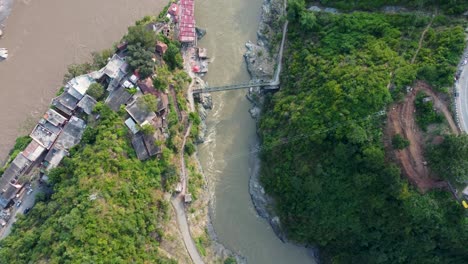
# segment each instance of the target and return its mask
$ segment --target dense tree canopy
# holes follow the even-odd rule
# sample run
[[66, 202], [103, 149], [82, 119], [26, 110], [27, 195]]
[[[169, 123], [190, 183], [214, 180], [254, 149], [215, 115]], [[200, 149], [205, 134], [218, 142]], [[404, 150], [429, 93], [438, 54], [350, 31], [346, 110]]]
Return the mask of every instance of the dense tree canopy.
[[142, 48], [147, 49], [154, 49], [155, 47], [156, 42], [157, 38], [153, 31], [149, 30], [143, 25], [136, 25], [138, 26], [133, 26], [128, 28], [128, 32], [126, 36], [125, 34], [124, 40], [129, 44], [127, 45], [135, 45], [139, 44]]
[[101, 116], [100, 122], [96, 127], [88, 128], [83, 141], [84, 145], [73, 151], [71, 157], [64, 160], [63, 165], [50, 173], [50, 179], [54, 184], [54, 195], [36, 204], [27, 217], [20, 217], [9, 237], [0, 242], [0, 262], [12, 264], [17, 263], [176, 263], [161, 256], [158, 252], [158, 246], [163, 236], [162, 227], [168, 217], [168, 202], [164, 200], [161, 184], [163, 175], [170, 166], [165, 157], [160, 161], [153, 159], [144, 163], [138, 160], [126, 137], [128, 131], [123, 124], [123, 119], [102, 104], [96, 107]]
[[432, 100], [425, 100], [426, 98], [431, 99], [423, 92], [418, 92], [415, 102], [416, 114], [416, 120], [418, 125], [423, 131], [427, 130], [428, 125], [436, 123], [442, 123], [444, 119], [441, 113], [437, 112], [434, 108], [434, 104], [433, 104]]
[[153, 74], [155, 65], [153, 59], [157, 37], [153, 31], [149, 30], [142, 24], [134, 26], [128, 28], [128, 32], [124, 39], [128, 44], [128, 56], [127, 60], [131, 69], [134, 70], [138, 70], [141, 78], [145, 78]]
[[[411, 15], [390, 15], [363, 13], [340, 15], [317, 13], [312, 19], [305, 10], [304, 1], [300, 0], [289, 6], [290, 27], [288, 33], [288, 46], [281, 90], [267, 99], [260, 125], [260, 131], [263, 143], [262, 160], [262, 180], [267, 191], [277, 199], [276, 210], [289, 237], [299, 242], [321, 246], [324, 261], [334, 263], [467, 263], [468, 224], [461, 207], [452, 199], [450, 194], [442, 191], [435, 191], [422, 195], [417, 192], [402, 178], [398, 168], [386, 160], [382, 142], [383, 111], [392, 100], [390, 88], [404, 95], [405, 86], [413, 83], [425, 62], [419, 58], [413, 65], [410, 60], [416, 53], [419, 38], [423, 30], [430, 21], [429, 17]], [[455, 27], [447, 25], [435, 30], [436, 34], [453, 36], [453, 41], [459, 43], [464, 41], [452, 33]], [[433, 58], [435, 48], [425, 42], [423, 48], [428, 51], [424, 56]], [[310, 27], [304, 27], [305, 20], [315, 24]], [[437, 60], [432, 60], [432, 64], [442, 68]]]
[[168, 44], [168, 48], [165, 54], [164, 55], [164, 59], [165, 61], [168, 65], [171, 70], [173, 70], [177, 68], [181, 69], [183, 66], [183, 59], [180, 53], [179, 47], [174, 43], [173, 44], [172, 42]]
[[431, 162], [431, 166], [441, 177], [460, 183], [468, 182], [468, 135], [464, 134], [460, 136], [446, 136], [444, 142], [437, 146], [432, 147], [429, 152], [429, 157]]
[[[468, 2], [465, 0], [352, 0], [320, 0], [320, 3], [326, 6], [331, 6], [346, 10], [360, 9], [363, 10], [374, 10], [380, 8], [384, 6], [402, 6], [412, 8], [421, 8], [425, 9], [438, 8], [442, 10], [448, 14], [460, 14], [468, 10]], [[307, 1], [312, 2], [312, 0]]]
[[140, 77], [144, 79], [148, 77], [153, 74], [154, 70], [155, 64], [153, 60], [154, 53], [150, 50], [145, 48], [139, 43], [128, 46], [128, 54], [127, 61], [129, 65], [132, 70], [138, 70]]
[[87, 91], [87, 94], [91, 96], [95, 99], [98, 100], [102, 99], [103, 95], [104, 95], [105, 91], [104, 87], [100, 84], [98, 83], [95, 83], [91, 84]]

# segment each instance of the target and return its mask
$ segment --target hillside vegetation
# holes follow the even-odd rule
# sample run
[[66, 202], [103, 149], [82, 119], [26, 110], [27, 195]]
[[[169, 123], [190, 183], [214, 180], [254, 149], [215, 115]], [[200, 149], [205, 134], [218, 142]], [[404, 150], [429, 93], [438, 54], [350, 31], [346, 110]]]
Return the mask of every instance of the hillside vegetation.
[[[441, 16], [436, 18], [428, 29], [419, 52], [419, 39], [431, 20], [429, 16], [358, 13], [339, 15], [306, 12], [304, 0], [289, 1], [288, 18], [290, 22], [285, 70], [282, 75], [282, 87], [279, 92], [268, 98], [260, 124], [260, 131], [263, 142], [262, 161], [262, 180], [267, 191], [277, 199], [276, 210], [289, 237], [297, 242], [320, 246], [323, 260], [332, 263], [468, 263], [468, 224], [461, 207], [446, 191], [433, 191], [421, 196], [401, 175], [399, 168], [387, 160], [382, 141], [382, 130], [386, 107], [392, 102], [406, 95], [406, 87], [418, 79], [424, 79], [443, 92], [453, 78], [455, 67], [464, 45], [463, 28], [454, 20]], [[436, 71], [428, 75], [427, 70]]]
[[468, 2], [465, 0], [320, 0], [320, 3], [326, 6], [330, 6], [345, 10], [351, 10], [355, 9], [366, 10], [375, 10], [382, 7], [387, 6], [404, 6], [410, 8], [415, 8], [432, 9], [437, 8], [444, 12], [448, 14], [461, 14], [468, 10]]
[[162, 179], [170, 167], [166, 157], [159, 161], [155, 159], [143, 163], [138, 160], [127, 139], [128, 130], [124, 125], [124, 120], [105, 106], [101, 105], [97, 109], [101, 115], [99, 124], [85, 132], [84, 140], [85, 145], [74, 151], [70, 158], [64, 160], [64, 165], [51, 173], [50, 179], [54, 185], [54, 193], [51, 197], [43, 195], [27, 217], [21, 217], [15, 225], [12, 233], [0, 243], [0, 263], [173, 263], [177, 262], [158, 255], [158, 246], [163, 237], [162, 228], [168, 218], [169, 203], [163, 199]]
[[[47, 193], [40, 193], [35, 197], [38, 201], [27, 215], [19, 214], [11, 233], [0, 242], [0, 264], [47, 263], [147, 263], [166, 264], [177, 263], [177, 260], [169, 258], [168, 254], [180, 256], [177, 248], [169, 246], [170, 250], [160, 248], [162, 241], [169, 243], [178, 243], [168, 226], [171, 220], [170, 203], [164, 196], [171, 193], [178, 179], [178, 156], [173, 154], [180, 151], [181, 134], [184, 124], [179, 121], [175, 108], [176, 104], [183, 110], [187, 109], [184, 93], [190, 79], [186, 73], [179, 69], [181, 57], [177, 42], [147, 30], [145, 24], [153, 21], [156, 17], [145, 17], [130, 28], [124, 39], [128, 44], [128, 54], [126, 58], [132, 70], [139, 70], [140, 77], [152, 75], [156, 70], [158, 77], [153, 81], [157, 89], [166, 90], [170, 83], [173, 91], [169, 97], [170, 104], [167, 118], [169, 138], [165, 141], [155, 140], [162, 149], [161, 155], [144, 161], [139, 160], [131, 144], [131, 133], [124, 122], [128, 115], [123, 104], [117, 113], [101, 102], [106, 92], [100, 84], [93, 84], [88, 91], [100, 100], [94, 109], [94, 114], [87, 117], [87, 126], [80, 144], [72, 149], [69, 157], [65, 157], [59, 166], [48, 173], [51, 190]], [[106, 50], [93, 55], [94, 62], [70, 66], [65, 80], [84, 74], [104, 66], [114, 50]], [[166, 53], [163, 59], [154, 61], [154, 45], [157, 39], [166, 43], [172, 51]], [[157, 100], [154, 96], [146, 94], [139, 98], [151, 112], [156, 110]], [[12, 154], [17, 154], [27, 143], [25, 138], [19, 138]], [[154, 126], [143, 126], [141, 132], [154, 133]], [[161, 13], [164, 18], [168, 7]]]

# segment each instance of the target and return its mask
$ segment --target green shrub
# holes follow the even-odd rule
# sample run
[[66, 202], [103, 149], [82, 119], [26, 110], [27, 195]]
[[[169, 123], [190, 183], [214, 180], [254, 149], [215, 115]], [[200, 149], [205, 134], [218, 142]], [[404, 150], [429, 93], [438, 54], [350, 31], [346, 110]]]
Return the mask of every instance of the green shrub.
[[92, 83], [88, 89], [87, 92], [88, 95], [92, 97], [98, 101], [101, 100], [105, 92], [105, 90], [103, 86], [101, 84], [97, 83]]
[[393, 148], [400, 150], [407, 148], [410, 144], [409, 140], [408, 140], [404, 138], [399, 134], [397, 134], [392, 138], [392, 142]]
[[434, 105], [431, 97], [427, 96], [424, 92], [419, 92], [416, 97], [415, 103], [416, 111], [416, 121], [419, 126], [423, 131], [427, 131], [428, 125], [433, 124], [438, 124], [443, 122], [443, 117], [441, 114], [434, 110]]
[[191, 142], [187, 142], [185, 146], [185, 153], [187, 153], [187, 155], [191, 156], [194, 152], [195, 154], [196, 149], [195, 145]]

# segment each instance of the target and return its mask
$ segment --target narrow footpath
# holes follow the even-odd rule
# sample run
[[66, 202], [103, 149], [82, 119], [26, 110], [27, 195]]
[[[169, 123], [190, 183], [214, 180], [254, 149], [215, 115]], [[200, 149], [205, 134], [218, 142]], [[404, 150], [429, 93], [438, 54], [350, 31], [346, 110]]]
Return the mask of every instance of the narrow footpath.
[[176, 219], [186, 248], [192, 260], [196, 264], [204, 264], [204, 263], [198, 251], [194, 241], [191, 236], [186, 214], [185, 211], [184, 197], [186, 193], [187, 187], [187, 181], [188, 179], [186, 170], [186, 166], [184, 156], [184, 150], [187, 138], [190, 134], [192, 123], [190, 122], [186, 128], [186, 129], [182, 145], [180, 151], [181, 178], [182, 184], [182, 191], [171, 199], [172, 205], [176, 213]]
[[418, 43], [418, 47], [411, 61], [411, 64], [415, 64], [414, 63], [418, 55], [423, 43], [425, 36], [427, 32], [430, 28], [431, 27], [435, 17], [437, 13], [437, 12], [434, 14], [433, 14], [431, 19], [429, 23], [423, 31], [420, 38]]
[[[190, 120], [185, 128], [185, 132], [179, 155], [181, 172], [182, 191], [176, 195], [171, 198], [171, 203], [176, 213], [176, 218], [178, 225], [180, 231], [186, 248], [194, 264], [204, 264], [203, 260], [200, 254], [197, 249], [196, 245], [191, 235], [189, 226], [187, 220], [187, 216], [185, 210], [185, 204], [184, 197], [187, 192], [188, 184], [188, 179], [187, 172], [184, 155], [184, 151], [186, 142], [191, 130], [192, 124]], [[192, 113], [195, 109], [193, 97], [192, 92], [195, 81], [194, 80], [195, 76], [190, 72], [190, 67], [187, 65], [185, 65], [186, 70], [192, 79], [191, 83], [188, 88], [187, 94], [187, 98], [189, 102], [190, 106], [190, 110]], [[184, 123], [181, 112], [179, 107], [177, 107], [177, 102], [173, 94], [176, 107], [177, 113], [179, 117], [179, 121]]]

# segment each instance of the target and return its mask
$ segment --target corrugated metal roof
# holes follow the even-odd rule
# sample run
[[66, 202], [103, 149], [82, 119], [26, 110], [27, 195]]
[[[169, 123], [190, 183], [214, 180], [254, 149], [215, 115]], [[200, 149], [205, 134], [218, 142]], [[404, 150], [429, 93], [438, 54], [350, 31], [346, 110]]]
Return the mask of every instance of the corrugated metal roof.
[[180, 4], [179, 27], [179, 40], [182, 42], [191, 42], [195, 41], [196, 37], [195, 27], [194, 8], [194, 0], [181, 0]]
[[34, 140], [32, 140], [30, 144], [27, 146], [23, 152], [23, 154], [29, 161], [34, 162], [44, 153], [45, 149], [45, 148], [40, 145], [39, 143]]

